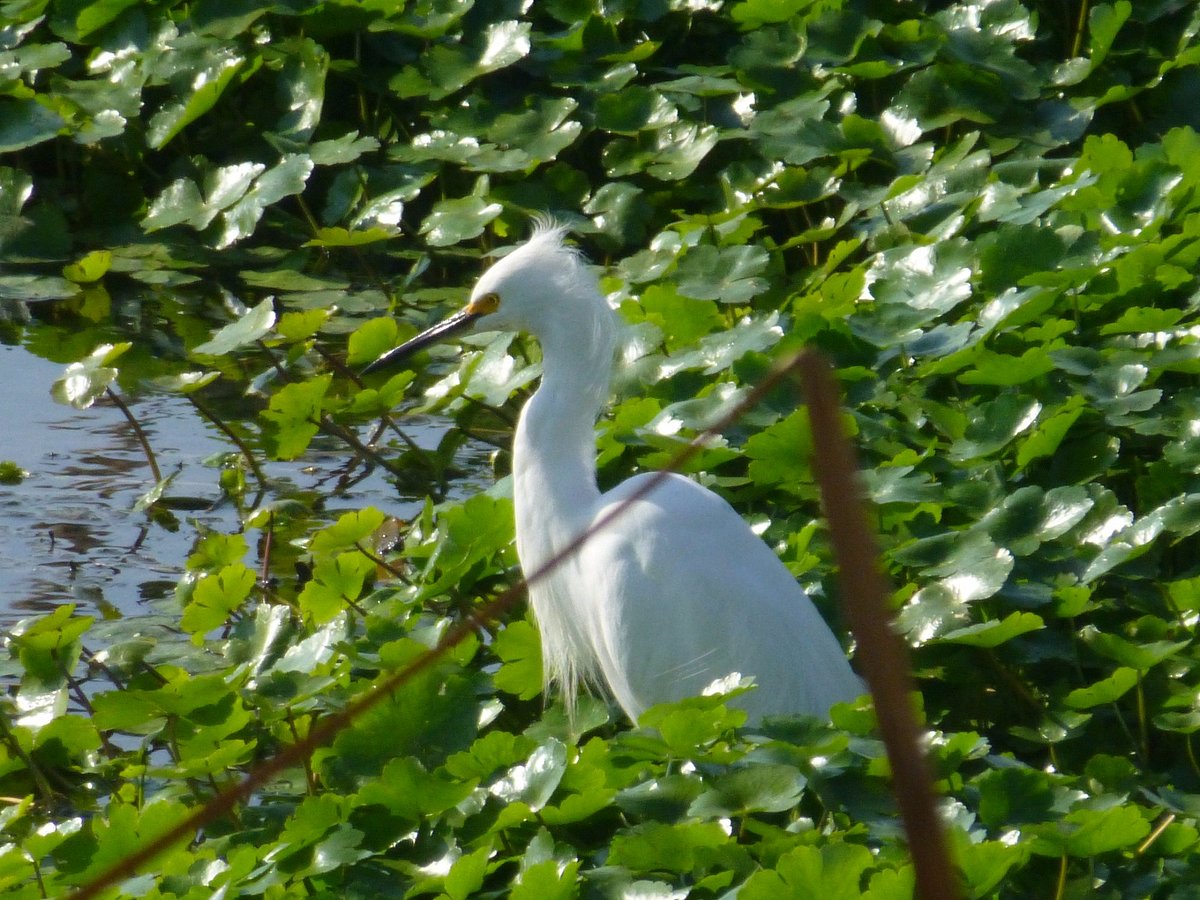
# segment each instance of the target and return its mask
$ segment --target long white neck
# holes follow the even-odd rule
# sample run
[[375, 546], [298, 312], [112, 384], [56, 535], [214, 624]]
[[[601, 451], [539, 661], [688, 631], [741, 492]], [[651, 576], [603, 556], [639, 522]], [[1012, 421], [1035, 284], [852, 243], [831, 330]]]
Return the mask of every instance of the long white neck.
[[599, 496], [595, 463], [595, 421], [607, 396], [616, 334], [614, 316], [601, 297], [589, 295], [563, 297], [561, 303], [574, 305], [561, 316], [549, 317], [536, 335], [541, 343], [543, 359], [542, 384], [523, 409], [513, 441], [513, 489], [519, 542], [518, 551], [527, 574], [551, 557], [586, 526]]

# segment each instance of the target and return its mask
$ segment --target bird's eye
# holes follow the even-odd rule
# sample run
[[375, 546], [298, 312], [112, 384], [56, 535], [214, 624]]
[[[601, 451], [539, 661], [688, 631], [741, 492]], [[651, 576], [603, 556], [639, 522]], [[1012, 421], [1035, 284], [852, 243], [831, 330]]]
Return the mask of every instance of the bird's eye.
[[468, 312], [475, 315], [485, 315], [493, 313], [500, 307], [501, 303], [499, 295], [494, 292], [489, 292], [471, 301], [467, 308]]

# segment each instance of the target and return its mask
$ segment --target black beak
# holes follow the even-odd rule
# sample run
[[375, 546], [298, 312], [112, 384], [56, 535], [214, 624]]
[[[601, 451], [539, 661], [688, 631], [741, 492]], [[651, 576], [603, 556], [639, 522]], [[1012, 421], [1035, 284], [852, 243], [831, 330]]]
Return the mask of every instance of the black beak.
[[469, 307], [456, 313], [386, 353], [363, 368], [361, 374], [365, 375], [370, 373], [387, 369], [397, 365], [419, 350], [466, 330], [482, 313], [477, 311], [473, 312]]

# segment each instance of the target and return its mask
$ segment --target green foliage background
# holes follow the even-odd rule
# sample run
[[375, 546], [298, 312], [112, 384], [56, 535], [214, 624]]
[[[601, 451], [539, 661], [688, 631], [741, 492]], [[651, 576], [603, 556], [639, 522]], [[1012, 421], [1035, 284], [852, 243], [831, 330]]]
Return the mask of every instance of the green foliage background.
[[[437, 356], [428, 369], [361, 386], [339, 360], [358, 365], [457, 304], [491, 249], [521, 238], [534, 211], [570, 222], [629, 325], [624, 379], [598, 437], [605, 483], [659, 464], [791, 348], [814, 343], [835, 359], [876, 509], [901, 628], [912, 645], [948, 824], [968, 896], [1177, 897], [1196, 891], [1200, 771], [1194, 753], [1200, 681], [1200, 417], [1197, 262], [1200, 257], [1200, 10], [1191, 2], [853, 2], [849, 0], [597, 0], [138, 4], [122, 0], [0, 3], [0, 281], [5, 337], [71, 366], [57, 396], [77, 405], [149, 382], [188, 394], [237, 441], [214, 475], [243, 516], [244, 534], [198, 534], [170, 615], [101, 623], [68, 607], [19, 627], [7, 640], [12, 684], [0, 737], [0, 886], [14, 896], [56, 896], [84, 884], [422, 648], [515, 575], [506, 482], [461, 504], [443, 499], [467, 447], [505, 446], [513, 410], [537, 373], [537, 349], [505, 338]], [[536, 632], [516, 613], [413, 682], [311, 761], [122, 885], [131, 896], [395, 896], [910, 897], [913, 885], [869, 708], [840, 709], [834, 725], [782, 721], [750, 733], [714, 699], [653, 711], [632, 731], [596, 700], [570, 731], [556, 703], [543, 712]], [[833, 619], [829, 551], [803, 446], [808, 422], [790, 392], [777, 392], [692, 467], [758, 525]], [[303, 459], [316, 439], [362, 455], [377, 441], [402, 493], [432, 496], [388, 574], [369, 545], [386, 522], [374, 508], [325, 517], [261, 476], [262, 458]], [[404, 441], [403, 419], [373, 428], [391, 409], [451, 416], [457, 426], [432, 450]], [[144, 502], [152, 521], [175, 526], [159, 487]]]

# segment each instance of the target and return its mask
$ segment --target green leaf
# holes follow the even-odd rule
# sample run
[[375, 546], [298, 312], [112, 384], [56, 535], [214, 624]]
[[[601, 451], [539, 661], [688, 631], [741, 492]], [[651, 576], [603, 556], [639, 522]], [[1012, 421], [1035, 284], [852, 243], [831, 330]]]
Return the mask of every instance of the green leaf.
[[325, 374], [303, 382], [295, 382], [284, 386], [272, 397], [268, 408], [260, 414], [270, 425], [269, 438], [273, 456], [278, 459], [293, 459], [302, 454], [319, 429], [323, 401], [332, 379], [332, 375]]
[[74, 616], [75, 604], [64, 604], [48, 615], [38, 619], [20, 631], [16, 638], [20, 661], [25, 671], [22, 680], [22, 694], [26, 696], [28, 689], [38, 692], [55, 691], [67, 684], [66, 673], [72, 671], [81, 652], [80, 638], [95, 623], [92, 616]]
[[1055, 777], [1045, 772], [1021, 766], [1011, 766], [984, 771], [974, 783], [979, 792], [979, 818], [992, 829], [1044, 822], [1051, 817], [1055, 798]]
[[1005, 224], [995, 230], [981, 236], [979, 241], [982, 288], [997, 293], [1007, 287], [1018, 286], [1027, 275], [1054, 269], [1060, 264], [1066, 249], [1065, 242], [1056, 232], [1033, 225]]
[[768, 24], [788, 22], [802, 10], [812, 5], [812, 0], [742, 0], [730, 8], [730, 16], [743, 30], [750, 31]]
[[1142, 840], [1150, 832], [1150, 824], [1136, 807], [1126, 804], [1103, 809], [1078, 809], [1066, 815], [1061, 821], [1034, 829], [1035, 839], [1031, 846], [1034, 853], [1055, 856], [1065, 854], [1078, 858], [1091, 858], [1125, 848]]
[[347, 362], [353, 365], [362, 366], [377, 359], [389, 350], [398, 345], [398, 329], [395, 320], [389, 316], [379, 316], [371, 319], [359, 326], [350, 336], [348, 345]]
[[395, 233], [380, 227], [352, 230], [335, 227], [325, 227], [317, 230], [315, 237], [305, 242], [303, 246], [310, 247], [342, 248], [366, 246], [396, 237]]
[[438, 526], [442, 538], [436, 556], [431, 561], [431, 573], [437, 577], [425, 586], [424, 593], [434, 595], [449, 585], [457, 585], [468, 570], [483, 562], [491, 562], [497, 555], [510, 547], [514, 528], [511, 500], [502, 500], [480, 494], [470, 498], [464, 504], [447, 508], [439, 515]]
[[1091, 67], [1093, 71], [1103, 63], [1119, 32], [1132, 13], [1132, 6], [1129, 0], [1119, 0], [1112, 4], [1096, 4], [1089, 10], [1088, 21], [1089, 46]]
[[484, 196], [472, 195], [463, 198], [439, 201], [422, 223], [420, 230], [430, 245], [437, 247], [448, 246], [477, 237], [482, 234], [487, 224], [500, 215], [503, 209], [500, 204], [488, 201]]
[[18, 99], [6, 97], [0, 105], [0, 153], [11, 153], [55, 139], [66, 123], [60, 115], [34, 99]]
[[655, 284], [647, 287], [640, 297], [640, 305], [646, 320], [660, 327], [666, 337], [667, 350], [672, 350], [692, 345], [700, 338], [724, 326], [724, 321], [715, 303], [692, 299], [677, 293], [672, 286]]
[[875, 872], [871, 875], [868, 888], [862, 895], [862, 900], [908, 900], [915, 896], [915, 871], [910, 864], [897, 869], [885, 869]]
[[230, 614], [244, 603], [257, 581], [254, 572], [241, 563], [234, 563], [224, 567], [218, 572], [201, 577], [196, 583], [191, 599], [185, 608], [181, 622], [183, 628], [198, 638], [204, 634], [225, 624]]
[[204, 228], [216, 213], [205, 201], [194, 181], [186, 178], [180, 178], [173, 181], [152, 202], [142, 223], [143, 230], [150, 233], [182, 223], [192, 223], [195, 227]]
[[331, 311], [326, 309], [313, 309], [302, 311], [289, 311], [280, 316], [276, 328], [278, 335], [286, 341], [293, 342], [303, 341], [313, 337], [330, 318]]
[[713, 126], [679, 122], [654, 131], [647, 149], [636, 147], [630, 142], [614, 143], [605, 148], [602, 160], [610, 175], [616, 177], [643, 171], [655, 178], [665, 181], [679, 181], [692, 175], [719, 140], [718, 132]]
[[642, 130], [651, 130], [663, 127], [677, 120], [679, 111], [659, 92], [639, 85], [633, 85], [623, 91], [602, 95], [596, 103], [596, 127], [608, 131], [620, 133], [635, 133]]
[[1035, 428], [1022, 442], [1018, 449], [1016, 458], [1018, 466], [1024, 468], [1033, 460], [1053, 455], [1057, 451], [1069, 430], [1083, 412], [1086, 402], [1082, 396], [1076, 394], [1071, 396], [1052, 413], [1041, 416]]
[[330, 62], [330, 54], [310, 37], [286, 42], [281, 47], [287, 50], [286, 62], [280, 78], [281, 92], [285, 94], [287, 111], [276, 125], [279, 133], [298, 141], [307, 141], [319, 124], [325, 97], [325, 82]]
[[968, 886], [968, 897], [989, 897], [1013, 870], [1024, 865], [1028, 861], [1029, 851], [1025, 846], [1015, 846], [1002, 841], [983, 841], [975, 842], [964, 839], [955, 842], [956, 860]]
[[354, 806], [381, 806], [390, 813], [412, 822], [435, 817], [463, 801], [475, 788], [474, 780], [452, 780], [441, 774], [428, 772], [414, 759], [406, 757], [393, 760], [386, 766], [378, 779], [370, 781], [353, 798]]
[[537, 632], [527, 621], [513, 621], [496, 635], [492, 648], [502, 664], [494, 676], [494, 681], [498, 689], [517, 696], [523, 700], [529, 700], [541, 694], [543, 686], [541, 643]]
[[489, 22], [478, 34], [478, 40], [471, 46], [437, 44], [431, 48], [424, 60], [424, 67], [437, 89], [428, 91], [433, 100], [439, 99], [459, 89], [482, 75], [511, 65], [527, 55], [531, 47], [529, 23], [511, 20]]
[[1064, 702], [1076, 709], [1088, 709], [1098, 705], [1114, 702], [1136, 685], [1139, 678], [1138, 673], [1134, 668], [1120, 667], [1113, 671], [1111, 675], [1087, 687], [1073, 690], [1064, 698]]
[[580, 863], [577, 859], [561, 866], [556, 859], [549, 859], [523, 869], [509, 896], [514, 900], [571, 900], [578, 896], [578, 874]]
[[0, 484], [5, 485], [15, 485], [19, 484], [29, 476], [29, 472], [23, 469], [17, 464], [10, 460], [0, 460]]
[[1088, 625], [1080, 633], [1081, 639], [1094, 651], [1127, 667], [1144, 673], [1165, 660], [1171, 658], [1190, 645], [1190, 641], [1155, 641], [1144, 643], [1134, 643], [1126, 640], [1115, 634], [1101, 632], [1093, 625]]
[[1184, 316], [1184, 310], [1167, 308], [1147, 307], [1133, 307], [1124, 311], [1119, 318], [1102, 326], [1100, 330], [1101, 335], [1148, 333], [1171, 330]]
[[73, 41], [81, 41], [115, 20], [124, 11], [135, 4], [137, 0], [66, 0], [54, 6], [53, 24], [56, 32]]
[[266, 336], [274, 325], [276, 320], [273, 301], [268, 297], [241, 316], [237, 321], [225, 326], [215, 333], [211, 339], [194, 347], [192, 353], [198, 355], [223, 356], [254, 343]]
[[1028, 430], [1037, 420], [1042, 408], [1042, 404], [1033, 398], [1009, 392], [990, 402], [981, 404], [972, 411], [963, 439], [955, 442], [950, 449], [951, 458], [962, 461], [990, 455], [1002, 449], [1018, 435]]
[[239, 533], [223, 534], [216, 532], [209, 532], [202, 537], [194, 551], [188, 559], [188, 568], [193, 569], [213, 569], [238, 563], [245, 557], [248, 547], [245, 536]]
[[303, 191], [314, 165], [310, 157], [303, 154], [286, 154], [275, 167], [268, 169], [256, 178], [249, 190], [222, 213], [223, 227], [217, 245], [223, 249], [253, 233], [266, 208], [289, 196], [299, 194]]
[[150, 117], [147, 127], [147, 139], [150, 147], [157, 150], [162, 149], [187, 126], [209, 112], [216, 104], [229, 85], [246, 63], [246, 59], [222, 49], [189, 73], [190, 83], [194, 88], [183, 99], [166, 104]]
[[759, 276], [766, 268], [769, 258], [764, 249], [751, 245], [719, 248], [708, 245], [702, 245], [687, 252], [678, 270], [678, 290], [682, 295], [702, 300], [715, 300], [723, 303], [744, 304], [767, 287], [767, 281]]
[[1053, 370], [1055, 366], [1045, 348], [1034, 347], [1027, 350], [1019, 356], [992, 353], [982, 349], [976, 354], [973, 368], [969, 369], [958, 376], [958, 380], [966, 384], [976, 384], [1006, 386], [1015, 386], [1038, 378]]
[[744, 450], [746, 456], [751, 460], [749, 470], [750, 476], [756, 483], [764, 485], [780, 484], [789, 485], [810, 483], [813, 477], [808, 464], [812, 445], [812, 436], [806, 407], [801, 407], [769, 428], [754, 435], [747, 441]]
[[755, 872], [746, 882], [739, 894], [740, 900], [762, 900], [784, 897], [818, 900], [857, 900], [861, 895], [858, 886], [864, 873], [874, 865], [871, 853], [866, 847], [843, 843], [832, 843], [819, 847], [799, 846], [782, 855], [774, 868]]
[[317, 559], [313, 569], [313, 578], [305, 584], [298, 597], [300, 608], [306, 619], [319, 626], [332, 620], [346, 609], [347, 605], [356, 603], [363, 592], [364, 584], [375, 572], [375, 562], [360, 551], [349, 551], [335, 556]]
[[717, 778], [714, 785], [692, 803], [688, 814], [701, 818], [744, 816], [753, 812], [780, 812], [793, 808], [800, 802], [807, 780], [799, 770], [789, 766], [765, 764], [757, 764], [735, 769]]
[[83, 360], [69, 364], [61, 377], [55, 381], [50, 393], [57, 402], [72, 406], [77, 409], [87, 409], [108, 390], [119, 374], [111, 364], [134, 345], [128, 343], [115, 344], [105, 344], [98, 346]]
[[547, 804], [557, 788], [566, 770], [567, 764], [567, 749], [558, 739], [550, 738], [535, 749], [524, 764], [515, 766], [489, 788], [490, 792], [505, 803], [521, 802], [536, 812]]
[[100, 280], [110, 270], [112, 262], [112, 252], [107, 250], [96, 250], [87, 254], [74, 263], [65, 266], [63, 270], [64, 277], [73, 282], [80, 284], [92, 283]]
[[938, 636], [936, 641], [979, 647], [993, 648], [1018, 636], [1045, 627], [1042, 618], [1036, 614], [1024, 612], [1013, 612], [1001, 620], [993, 620], [949, 631]]
[[446, 769], [458, 779], [487, 779], [501, 769], [507, 769], [524, 759], [533, 751], [535, 745], [531, 739], [523, 735], [515, 735], [500, 731], [491, 731], [474, 741], [469, 749], [452, 755], [446, 762]]
[[335, 523], [316, 532], [309, 544], [309, 549], [314, 555], [327, 553], [345, 548], [350, 548], [372, 537], [375, 532], [383, 523], [386, 517], [383, 512], [373, 507], [367, 507], [342, 514]]
[[635, 873], [664, 872], [689, 873], [714, 850], [725, 844], [727, 837], [718, 822], [668, 824], [650, 822], [633, 826], [613, 838], [610, 849], [609, 862], [613, 865], [625, 866]]
[[447, 895], [453, 900], [467, 900], [478, 892], [482, 887], [492, 853], [491, 848], [485, 847], [472, 853], [465, 854], [455, 861], [450, 871], [446, 876], [443, 887]]

